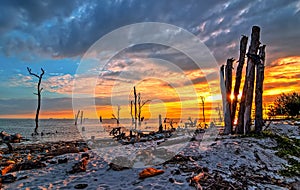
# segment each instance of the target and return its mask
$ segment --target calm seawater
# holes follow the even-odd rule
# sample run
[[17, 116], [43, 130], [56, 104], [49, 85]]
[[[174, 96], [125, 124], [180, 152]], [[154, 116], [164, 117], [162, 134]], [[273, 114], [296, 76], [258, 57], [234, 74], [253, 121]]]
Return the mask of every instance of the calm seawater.
[[[97, 138], [108, 137], [109, 131], [114, 127], [116, 127], [116, 121], [111, 119], [105, 120], [100, 124], [99, 120], [93, 119], [84, 119], [81, 125], [80, 118], [76, 127], [73, 119], [39, 119], [39, 126], [38, 133], [44, 132], [44, 135], [34, 136], [30, 135], [34, 132], [35, 124], [34, 119], [0, 119], [0, 131], [4, 131], [10, 134], [20, 133], [24, 137], [33, 141], [45, 141], [49, 142], [54, 141], [68, 141], [82, 139], [82, 137], [87, 138], [94, 136]], [[157, 130], [158, 121], [154, 120], [142, 124], [142, 129], [153, 130]], [[120, 127], [121, 126], [129, 130], [131, 128], [132, 128], [130, 119], [126, 119], [121, 121]]]

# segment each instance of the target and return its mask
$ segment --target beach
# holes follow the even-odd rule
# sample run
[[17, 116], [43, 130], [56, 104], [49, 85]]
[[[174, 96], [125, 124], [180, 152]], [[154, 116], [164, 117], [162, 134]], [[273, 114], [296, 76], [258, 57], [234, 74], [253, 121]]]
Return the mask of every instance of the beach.
[[[2, 189], [9, 189], [124, 189], [230, 189], [299, 189], [299, 185], [300, 177], [294, 174], [292, 175], [279, 171], [284, 171], [291, 166], [288, 158], [276, 156], [280, 145], [275, 138], [268, 137], [232, 136], [217, 136], [214, 141], [210, 141], [204, 147], [200, 148], [202, 142], [196, 141], [188, 142], [186, 146], [173, 157], [167, 161], [156, 165], [150, 166], [156, 169], [165, 171], [162, 174], [144, 179], [139, 179], [139, 173], [143, 171], [146, 167], [135, 167], [129, 168], [115, 165], [107, 161], [107, 158], [101, 157], [99, 153], [89, 148], [85, 141], [80, 140], [65, 142], [32, 143], [27, 142], [13, 144], [14, 148], [14, 153], [9, 153], [6, 148], [2, 146], [1, 151], [1, 170], [11, 164], [16, 165], [22, 163], [23, 169], [19, 167], [19, 171], [12, 171], [2, 176]], [[269, 126], [267, 130], [272, 133], [292, 139], [299, 139], [299, 126], [286, 123], [287, 122], [278, 122]], [[86, 169], [82, 170], [71, 172], [76, 164], [82, 162], [82, 160], [87, 160]], [[41, 168], [28, 167], [24, 171], [24, 164], [30, 165], [31, 161]], [[195, 176], [203, 176], [199, 181], [193, 181]], [[289, 156], [299, 161], [299, 157], [291, 155]]]

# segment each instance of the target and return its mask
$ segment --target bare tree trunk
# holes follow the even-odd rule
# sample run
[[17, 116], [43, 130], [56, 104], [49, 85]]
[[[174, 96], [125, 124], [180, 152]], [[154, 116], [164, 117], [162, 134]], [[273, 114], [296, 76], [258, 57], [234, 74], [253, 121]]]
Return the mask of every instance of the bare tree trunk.
[[132, 120], [132, 126], [134, 124], [134, 120], [133, 111], [133, 101], [130, 101], [131, 107], [131, 112], [130, 112]]
[[134, 107], [135, 105], [134, 109], [135, 107], [134, 112], [134, 117], [135, 121], [134, 119], [135, 124], [134, 122], [135, 126], [135, 130], [137, 127], [137, 98], [136, 89], [134, 85]]
[[222, 98], [222, 102], [223, 114], [223, 118], [225, 117], [226, 97], [226, 92], [225, 81], [224, 70], [224, 66], [223, 64], [220, 68], [220, 86]]
[[256, 66], [256, 80], [255, 99], [255, 131], [256, 133], [260, 133], [262, 130], [262, 126], [264, 126], [263, 117], [263, 93], [263, 85], [264, 77], [265, 51], [265, 45], [259, 47], [259, 59], [260, 59]]
[[225, 118], [224, 117], [225, 125], [224, 134], [226, 135], [231, 133], [232, 132], [231, 117], [231, 99], [232, 83], [232, 73], [233, 63], [234, 59], [227, 59], [227, 63], [225, 69], [225, 81], [226, 93]]
[[141, 105], [141, 96], [139, 92], [138, 94], [138, 109], [139, 107], [138, 112], [138, 123], [139, 129], [141, 126], [141, 108], [142, 110]]
[[75, 125], [77, 125], [78, 119], [80, 112], [80, 111], [79, 109], [76, 115], [75, 113]]
[[257, 53], [260, 43], [259, 39], [260, 37], [260, 28], [257, 26], [253, 26], [252, 29], [251, 39], [251, 43], [247, 55], [248, 57], [247, 66], [249, 66], [248, 72], [246, 76], [246, 83], [245, 83], [247, 88], [245, 100], [245, 104], [244, 123], [244, 133], [249, 133], [252, 119], [251, 118], [252, 105], [253, 101], [253, 96], [255, 77], [255, 62], [252, 57], [251, 55], [257, 55]]
[[39, 115], [41, 104], [41, 93], [43, 89], [43, 88], [40, 87], [43, 75], [44, 75], [44, 70], [41, 68], [42, 73], [39, 75], [36, 74], [31, 72], [31, 70], [28, 66], [27, 69], [30, 75], [37, 77], [39, 79], [37, 87], [37, 93], [33, 93], [38, 96], [38, 103], [36, 113], [35, 122], [36, 126], [34, 130], [36, 135], [37, 134], [39, 133], [37, 131], [39, 126], [38, 123], [39, 119]]
[[216, 111], [218, 111], [219, 121], [219, 122], [223, 122], [223, 119], [222, 118], [220, 105], [218, 103], [218, 107], [216, 107]]
[[80, 123], [82, 126], [83, 120], [83, 111], [81, 111], [81, 118]]
[[163, 130], [162, 121], [161, 114], [159, 114], [159, 132], [162, 132]]
[[242, 76], [242, 72], [245, 61], [246, 50], [247, 46], [248, 37], [243, 35], [240, 41], [240, 52], [239, 57], [238, 64], [236, 72], [235, 84], [234, 91], [234, 97], [232, 101], [231, 119], [232, 125], [233, 127], [235, 118], [237, 105], [239, 92]]
[[117, 123], [117, 126], [119, 126], [120, 122], [120, 112], [121, 108], [120, 105], [117, 105], [117, 115], [116, 117], [113, 113], [112, 115], [112, 119], [115, 119]]
[[200, 96], [202, 107], [203, 121], [205, 126], [205, 106], [204, 108], [205, 104], [205, 97], [204, 96]]
[[120, 122], [120, 112], [121, 108], [119, 104], [118, 106], [117, 119], [117, 126], [119, 126]]

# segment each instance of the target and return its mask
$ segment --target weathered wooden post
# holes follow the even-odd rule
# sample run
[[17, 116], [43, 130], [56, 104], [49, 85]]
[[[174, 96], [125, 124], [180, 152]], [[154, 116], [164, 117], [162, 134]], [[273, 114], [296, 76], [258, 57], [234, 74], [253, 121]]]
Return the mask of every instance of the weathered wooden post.
[[136, 89], [134, 85], [134, 118], [135, 130], [137, 127], [137, 98]]
[[234, 59], [232, 57], [231, 59], [227, 59], [227, 63], [225, 69], [225, 79], [226, 97], [225, 111], [224, 118], [225, 123], [224, 134], [226, 135], [231, 133], [232, 132], [231, 117], [231, 100], [232, 82], [232, 73], [233, 63]]
[[159, 131], [160, 133], [163, 132], [162, 120], [161, 115], [160, 113], [159, 116]]
[[203, 121], [205, 126], [205, 106], [204, 108], [205, 104], [205, 97], [204, 96], [200, 96], [202, 107]]
[[[242, 95], [240, 103], [240, 107], [238, 115], [238, 123], [236, 127], [236, 133], [239, 134], [243, 134], [248, 133], [250, 128], [251, 122], [251, 111], [253, 98], [254, 78], [255, 77], [254, 62], [248, 57], [247, 61], [246, 74], [243, 89]], [[252, 27], [251, 40], [250, 45], [248, 51], [248, 55], [251, 54], [257, 54], [257, 52], [259, 45], [259, 37], [260, 29], [257, 25]]]
[[226, 96], [226, 92], [225, 81], [224, 70], [224, 66], [223, 64], [220, 68], [220, 86], [222, 98], [222, 102], [223, 114], [223, 119], [225, 114]]
[[75, 113], [75, 125], [77, 125], [78, 119], [80, 112], [80, 111], [79, 109], [76, 115]]
[[265, 45], [259, 47], [259, 60], [256, 65], [256, 80], [255, 99], [255, 131], [256, 133], [260, 133], [262, 129], [262, 126], [264, 126], [263, 117], [263, 96], [262, 98], [263, 90], [264, 73], [265, 61]]
[[138, 93], [138, 98], [137, 96], [138, 100], [138, 125], [140, 129], [141, 126], [141, 95], [142, 94]]
[[80, 123], [82, 126], [83, 120], [83, 111], [81, 111], [81, 116]]
[[241, 40], [240, 41], [240, 52], [239, 56], [238, 65], [237, 67], [235, 80], [234, 93], [233, 92], [234, 96], [232, 102], [231, 119], [232, 125], [233, 127], [234, 123], [236, 112], [237, 105], [239, 92], [242, 76], [242, 72], [245, 61], [246, 50], [247, 46], [248, 38], [247, 36], [242, 36]]
[[253, 99], [254, 86], [255, 78], [255, 61], [252, 55], [257, 55], [258, 50], [260, 43], [259, 38], [260, 40], [260, 28], [257, 26], [253, 26], [252, 29], [251, 39], [251, 43], [247, 54], [248, 58], [247, 62], [248, 70], [246, 77], [246, 82], [245, 84], [247, 88], [245, 99], [245, 104], [244, 123], [244, 133], [248, 133], [250, 132], [251, 120], [252, 107]]
[[130, 115], [131, 113], [132, 124], [133, 126], [134, 122], [133, 109], [133, 101], [130, 101], [131, 108]]

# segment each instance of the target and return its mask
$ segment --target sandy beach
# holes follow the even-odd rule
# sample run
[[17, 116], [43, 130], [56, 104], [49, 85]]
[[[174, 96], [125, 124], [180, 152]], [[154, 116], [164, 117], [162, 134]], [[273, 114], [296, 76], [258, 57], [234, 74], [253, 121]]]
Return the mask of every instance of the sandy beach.
[[[199, 148], [199, 142], [195, 141], [189, 142], [187, 146], [175, 156], [164, 163], [152, 166], [155, 169], [163, 170], [164, 173], [156, 176], [143, 179], [139, 179], [139, 174], [144, 168], [127, 168], [119, 167], [108, 162], [93, 150], [89, 150], [85, 142], [81, 141], [29, 144], [20, 143], [14, 144], [14, 153], [9, 153], [6, 148], [1, 148], [1, 167], [2, 171], [10, 165], [20, 165], [23, 167], [16, 167], [18, 171], [9, 171], [4, 175], [1, 176], [2, 182], [2, 189], [202, 189], [295, 189], [299, 189], [300, 181], [299, 175], [283, 175], [282, 171], [291, 166], [288, 159], [275, 155], [280, 144], [274, 138], [266, 137], [259, 138], [246, 136], [242, 137], [232, 136], [218, 136], [216, 140], [210, 143], [205, 150]], [[291, 139], [299, 139], [299, 126], [279, 123], [270, 125], [268, 130], [275, 134], [282, 135]], [[87, 164], [85, 170], [74, 170], [74, 166], [83, 160], [87, 160]], [[193, 177], [201, 175], [202, 177], [196, 184]], [[291, 157], [299, 162], [299, 155]]]

